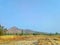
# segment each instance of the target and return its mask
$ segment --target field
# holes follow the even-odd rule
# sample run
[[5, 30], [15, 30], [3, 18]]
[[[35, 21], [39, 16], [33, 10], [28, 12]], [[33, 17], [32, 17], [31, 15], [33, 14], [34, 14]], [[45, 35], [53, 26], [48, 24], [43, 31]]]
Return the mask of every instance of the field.
[[3, 36], [0, 36], [0, 45], [60, 45], [60, 36], [52, 36], [40, 35], [21, 35], [23, 36], [15, 35], [7, 35]]

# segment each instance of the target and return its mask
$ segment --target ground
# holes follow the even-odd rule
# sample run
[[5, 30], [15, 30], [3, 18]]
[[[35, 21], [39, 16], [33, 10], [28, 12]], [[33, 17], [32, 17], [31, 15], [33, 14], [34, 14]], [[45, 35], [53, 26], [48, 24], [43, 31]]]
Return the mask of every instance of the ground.
[[3, 35], [5, 36], [0, 36], [0, 45], [60, 45], [60, 36], [52, 36], [40, 35], [21, 35], [23, 36], [15, 35]]

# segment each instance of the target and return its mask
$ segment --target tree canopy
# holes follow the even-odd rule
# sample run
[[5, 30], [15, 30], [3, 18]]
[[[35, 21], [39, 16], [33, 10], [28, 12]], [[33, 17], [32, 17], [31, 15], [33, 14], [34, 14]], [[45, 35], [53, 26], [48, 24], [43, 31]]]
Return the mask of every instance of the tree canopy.
[[4, 28], [4, 26], [0, 25], [0, 35], [1, 35], [5, 34], [5, 31], [8, 29]]

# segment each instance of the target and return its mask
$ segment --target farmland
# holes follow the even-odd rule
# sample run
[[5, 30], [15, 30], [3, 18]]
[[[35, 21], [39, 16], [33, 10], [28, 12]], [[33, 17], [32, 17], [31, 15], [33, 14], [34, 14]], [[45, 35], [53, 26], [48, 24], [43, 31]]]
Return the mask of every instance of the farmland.
[[0, 45], [60, 45], [60, 36], [53, 36], [41, 35], [21, 35], [23, 36], [15, 35], [6, 35], [4, 36], [0, 36]]

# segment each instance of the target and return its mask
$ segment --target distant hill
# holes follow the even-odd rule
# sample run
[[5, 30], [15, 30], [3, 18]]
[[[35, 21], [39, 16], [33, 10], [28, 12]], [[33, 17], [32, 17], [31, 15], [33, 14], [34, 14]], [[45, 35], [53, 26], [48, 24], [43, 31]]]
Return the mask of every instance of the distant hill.
[[11, 34], [21, 33], [22, 31], [21, 30], [23, 29], [20, 29], [14, 26], [15, 27], [12, 27], [5, 32]]
[[15, 26], [13, 27], [12, 27], [6, 31], [6, 34], [23, 34], [21, 33], [26, 34], [34, 34], [32, 33], [39, 34], [46, 34], [46, 33], [34, 31], [29, 29], [20, 29]]
[[27, 34], [31, 34], [35, 32], [36, 31], [34, 31], [27, 29], [20, 29], [15, 26], [13, 27], [12, 27], [6, 31], [7, 35], [8, 33], [11, 34], [17, 34], [15, 33], [20, 34], [22, 33]]

